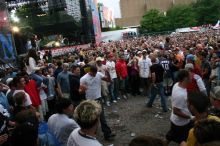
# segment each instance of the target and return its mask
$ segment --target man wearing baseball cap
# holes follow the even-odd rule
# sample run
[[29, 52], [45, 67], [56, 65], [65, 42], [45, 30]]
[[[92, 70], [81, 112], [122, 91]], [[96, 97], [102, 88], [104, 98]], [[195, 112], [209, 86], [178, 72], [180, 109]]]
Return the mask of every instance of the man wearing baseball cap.
[[216, 86], [210, 93], [210, 101], [213, 106], [214, 107], [210, 110], [210, 114], [213, 115], [220, 117], [220, 86]]
[[195, 59], [196, 59], [194, 55], [192, 54], [188, 54], [186, 57], [186, 63], [192, 63], [194, 67], [193, 71], [196, 75], [197, 74], [202, 77], [201, 71], [200, 67], [195, 64]]

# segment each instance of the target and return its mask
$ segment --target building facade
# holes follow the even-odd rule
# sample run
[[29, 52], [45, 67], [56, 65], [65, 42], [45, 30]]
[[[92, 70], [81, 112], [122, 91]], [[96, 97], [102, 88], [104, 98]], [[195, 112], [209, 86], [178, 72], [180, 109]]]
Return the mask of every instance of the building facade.
[[101, 27], [104, 28], [114, 28], [115, 26], [115, 24], [114, 13], [112, 9], [105, 6], [101, 3], [98, 4], [98, 8], [100, 19]]
[[66, 0], [66, 8], [67, 14], [71, 16], [78, 22], [81, 20], [81, 16], [80, 5], [79, 0]]
[[48, 3], [48, 5], [50, 12], [65, 11], [66, 11], [68, 15], [72, 16], [76, 22], [79, 22], [81, 19], [81, 15], [80, 4], [79, 0], [49, 0]]
[[12, 1], [8, 0], [8, 2], [6, 1], [8, 9], [10, 10], [8, 11], [15, 10], [20, 7], [31, 2], [33, 3], [37, 3], [41, 8], [42, 10], [46, 12], [47, 10], [48, 12], [48, 0], [37, 0], [33, 1], [33, 0], [32, 1], [28, 0], [16, 0]]
[[170, 7], [174, 5], [185, 4], [189, 4], [195, 1], [196, 0], [134, 0], [120, 0], [120, 4], [121, 14], [122, 18], [120, 18], [116, 19], [116, 25], [119, 26], [123, 27], [134, 26], [139, 26], [142, 17], [145, 13], [147, 11], [151, 9], [157, 9], [161, 11], [162, 12], [166, 13], [166, 12]]

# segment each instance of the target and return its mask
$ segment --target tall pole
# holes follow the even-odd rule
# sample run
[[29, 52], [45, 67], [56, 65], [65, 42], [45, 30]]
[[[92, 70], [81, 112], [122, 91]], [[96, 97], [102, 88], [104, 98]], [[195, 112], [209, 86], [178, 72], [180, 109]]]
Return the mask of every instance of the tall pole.
[[91, 33], [89, 24], [88, 15], [87, 8], [85, 0], [80, 0], [80, 7], [82, 18], [81, 17], [82, 26], [81, 24], [82, 28], [83, 40], [84, 43], [88, 43], [90, 40], [90, 35]]

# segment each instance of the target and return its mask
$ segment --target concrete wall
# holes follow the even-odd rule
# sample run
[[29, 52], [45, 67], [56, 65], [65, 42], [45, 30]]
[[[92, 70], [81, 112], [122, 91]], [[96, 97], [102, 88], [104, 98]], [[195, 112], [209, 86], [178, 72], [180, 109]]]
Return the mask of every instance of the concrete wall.
[[116, 26], [125, 27], [131, 26], [135, 26], [140, 25], [140, 21], [142, 17], [140, 16], [135, 16], [137, 17], [133, 17], [121, 18], [117, 18], [115, 19], [116, 23]]
[[121, 14], [122, 18], [129, 17], [134, 17], [143, 15], [146, 10], [146, 6], [145, 1], [147, 0], [120, 0]]
[[174, 5], [185, 4], [189, 4], [196, 1], [197, 0], [120, 0], [121, 14], [122, 18], [120, 18], [116, 19], [116, 25], [121, 27], [132, 26], [140, 25], [140, 21], [142, 17], [147, 10], [153, 9], [157, 9], [161, 11], [162, 12], [166, 12], [170, 7]]

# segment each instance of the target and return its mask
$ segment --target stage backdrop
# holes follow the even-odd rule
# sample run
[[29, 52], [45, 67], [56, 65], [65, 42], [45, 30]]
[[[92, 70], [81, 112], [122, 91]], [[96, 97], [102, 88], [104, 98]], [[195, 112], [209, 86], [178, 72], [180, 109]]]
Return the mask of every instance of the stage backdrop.
[[[10, 28], [7, 12], [5, 8], [1, 6], [0, 9], [0, 58], [7, 62], [9, 62], [15, 59], [16, 54], [14, 53], [16, 52], [15, 49], [12, 36], [10, 29]], [[3, 2], [0, 3], [1, 4], [3, 4]]]

